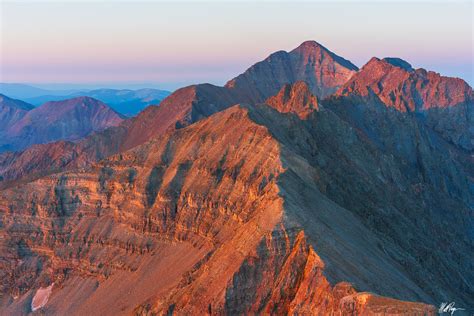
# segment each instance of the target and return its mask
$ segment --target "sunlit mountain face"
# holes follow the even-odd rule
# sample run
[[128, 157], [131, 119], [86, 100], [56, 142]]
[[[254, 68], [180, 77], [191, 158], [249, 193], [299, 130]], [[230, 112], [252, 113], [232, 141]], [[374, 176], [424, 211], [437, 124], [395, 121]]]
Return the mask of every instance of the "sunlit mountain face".
[[[472, 315], [474, 291], [474, 233], [473, 89], [466, 80], [420, 67], [418, 62], [398, 57], [396, 51], [355, 63], [346, 52], [359, 49], [350, 42], [335, 49], [314, 40], [305, 40], [285, 51], [262, 39], [254, 45], [269, 53], [248, 63], [237, 76], [173, 88], [172, 93], [155, 86], [81, 86], [77, 83], [0, 84], [0, 315], [405, 315]], [[260, 18], [269, 22], [279, 38], [299, 38], [291, 32], [310, 29], [303, 18], [308, 14], [325, 20], [334, 16], [332, 4], [319, 4], [320, 11], [309, 11], [313, 3], [301, 3], [299, 20], [292, 17], [295, 9], [284, 3], [227, 5], [235, 13], [210, 18], [187, 31], [194, 34], [195, 51], [187, 50], [180, 69], [206, 55], [196, 35], [203, 26], [214, 23], [226, 31], [228, 23], [236, 25], [227, 35], [236, 40], [230, 51], [226, 41], [209, 41], [218, 31], [212, 29], [199, 39], [208, 46], [209, 61], [214, 58], [215, 68], [197, 62], [191, 72], [212, 73], [223, 61], [212, 54], [226, 50], [238, 65], [247, 52], [232, 32], [244, 33], [249, 26], [258, 34], [267, 28], [256, 23], [253, 15], [264, 7], [268, 13]], [[126, 7], [130, 17], [119, 21], [138, 30], [160, 23], [168, 24], [167, 37], [184, 36], [166, 14], [174, 6], [162, 3], [163, 13], [149, 20], [150, 10], [138, 21], [133, 16], [158, 4], [87, 4], [99, 14], [105, 5], [116, 19]], [[363, 25], [378, 22], [381, 29], [390, 30], [392, 14], [384, 20], [370, 12], [390, 8], [395, 12], [408, 7], [385, 4], [363, 12], [346, 2], [346, 17], [332, 21], [330, 34], [338, 34], [357, 14], [360, 45], [374, 34]], [[161, 35], [146, 45], [141, 40], [145, 33], [136, 33], [129, 49], [115, 50], [103, 66], [124, 76], [131, 65], [123, 64], [119, 71], [115, 62], [135, 58], [135, 46], [143, 50], [142, 83], [157, 64], [144, 62]], [[193, 21], [208, 5], [180, 4], [183, 11], [174, 18]], [[70, 15], [70, 23], [104, 32], [108, 14], [99, 24], [92, 13], [90, 24], [76, 22]], [[464, 3], [443, 7], [445, 14], [457, 12], [460, 21], [446, 28], [462, 27]], [[419, 18], [428, 23], [440, 8], [439, 2]], [[75, 47], [87, 52], [80, 35], [61, 54]], [[109, 34], [129, 34], [111, 20]], [[12, 2], [5, 7], [13, 14], [25, 11]], [[242, 18], [238, 12], [247, 12], [245, 26], [235, 31]], [[274, 23], [283, 7], [289, 19]], [[184, 40], [175, 51], [178, 60], [187, 44]], [[373, 48], [375, 54], [388, 47], [380, 43]], [[78, 16], [83, 15], [81, 4], [74, 4]], [[19, 74], [9, 65], [5, 75]], [[94, 75], [86, 66], [80, 76]], [[35, 58], [39, 58], [48, 48], [40, 47]], [[61, 81], [62, 67], [58, 61], [57, 78]], [[455, 45], [457, 35], [445, 41], [449, 44]], [[53, 15], [65, 9], [55, 5]], [[406, 14], [417, 12], [417, 3]], [[277, 33], [284, 24], [289, 31]], [[426, 35], [426, 47], [430, 47], [430, 36]], [[223, 8], [217, 2], [211, 11]], [[5, 50], [8, 61], [12, 46]], [[97, 54], [106, 49], [98, 44]], [[427, 52], [427, 64], [434, 58]], [[25, 38], [18, 29], [19, 42]], [[98, 38], [91, 36], [90, 45]]]

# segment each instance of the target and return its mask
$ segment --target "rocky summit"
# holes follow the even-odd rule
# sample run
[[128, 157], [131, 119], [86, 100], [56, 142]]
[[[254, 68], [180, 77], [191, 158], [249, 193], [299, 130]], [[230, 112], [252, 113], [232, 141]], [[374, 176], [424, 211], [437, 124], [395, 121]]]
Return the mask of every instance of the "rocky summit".
[[325, 97], [333, 93], [353, 75], [359, 69], [349, 61], [333, 53], [320, 44], [314, 41], [306, 41], [290, 52], [280, 51], [272, 54], [266, 59], [254, 65], [242, 74], [226, 83], [226, 87], [236, 91], [246, 96], [255, 102], [262, 101], [268, 97], [277, 93], [284, 84], [300, 81], [306, 82], [309, 87], [311, 92], [318, 97]]
[[186, 87], [174, 92], [157, 107], [150, 107], [135, 117], [76, 142], [65, 141], [29, 147], [24, 151], [0, 155], [0, 174], [4, 177], [0, 197], [0, 313], [22, 315], [34, 311], [49, 315], [367, 315], [436, 315], [439, 303], [454, 300], [459, 307], [469, 308], [474, 302], [473, 238], [474, 222], [472, 214], [474, 166], [472, 159], [472, 88], [463, 81], [415, 68], [398, 58], [374, 59], [360, 69], [315, 42], [306, 42], [289, 53], [279, 51], [221, 87], [205, 84]]

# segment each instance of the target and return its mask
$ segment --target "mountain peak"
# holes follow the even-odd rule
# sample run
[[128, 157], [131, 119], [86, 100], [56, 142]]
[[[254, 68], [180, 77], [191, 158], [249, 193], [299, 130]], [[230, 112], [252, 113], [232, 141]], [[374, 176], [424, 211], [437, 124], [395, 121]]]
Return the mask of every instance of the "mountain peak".
[[230, 89], [237, 94], [252, 102], [262, 102], [269, 97], [278, 93], [283, 85], [294, 83], [298, 81], [305, 81], [310, 89], [311, 93], [320, 98], [323, 98], [333, 93], [351, 77], [359, 69], [349, 61], [333, 53], [316, 41], [305, 41], [301, 45], [289, 52], [283, 51], [278, 51], [272, 54], [264, 60], [253, 65], [242, 74], [231, 80], [226, 84], [226, 88]]
[[[361, 70], [339, 89], [336, 95], [352, 98], [356, 95], [366, 98], [366, 104], [373, 104], [370, 100], [372, 96], [376, 96], [378, 100], [386, 106], [402, 112], [412, 112], [423, 113], [432, 117], [438, 114], [429, 114], [433, 108], [452, 108], [451, 111], [457, 115], [443, 113], [435, 122], [443, 121], [446, 126], [455, 126], [459, 130], [468, 130], [463, 127], [469, 125], [469, 113], [473, 98], [472, 88], [464, 81], [460, 79], [445, 77], [433, 72], [428, 72], [422, 69], [414, 70], [409, 63], [399, 58], [387, 58], [381, 59], [373, 57]], [[448, 131], [441, 128], [440, 132], [449, 140], [468, 150], [473, 149], [473, 143], [468, 136], [462, 134], [454, 129]], [[442, 125], [436, 124], [435, 129]]]
[[295, 47], [294, 51], [299, 50], [304, 50], [319, 49], [323, 49], [327, 51], [329, 51], [328, 49], [316, 41], [314, 40], [308, 40], [301, 43], [296, 49]]
[[375, 56], [371, 58], [363, 67], [364, 67], [371, 64], [376, 64], [381, 62], [381, 59], [377, 57], [376, 58]]
[[326, 55], [330, 57], [334, 62], [350, 70], [354, 71], [358, 71], [358, 67], [351, 62], [339, 56], [332, 52], [324, 46], [317, 42], [313, 40], [309, 40], [304, 42], [290, 53], [297, 53], [305, 55]]
[[102, 104], [104, 103], [92, 97], [86, 96], [79, 96], [77, 97], [76, 97], [66, 100], [67, 102], [76, 103], [95, 104]]
[[76, 140], [84, 137], [95, 131], [100, 131], [112, 126], [120, 124], [123, 120], [121, 116], [101, 101], [88, 97], [78, 97], [60, 101], [51, 101], [29, 111], [25, 114], [5, 131], [6, 138], [0, 144], [0, 149], [15, 150], [21, 150], [33, 144], [40, 144], [58, 140]]
[[[28, 112], [35, 108], [34, 106], [25, 102], [18, 100], [10, 98], [0, 93], [0, 133], [2, 133], [24, 117]], [[1, 150], [1, 144], [0, 146], [0, 152]]]
[[67, 111], [71, 109], [80, 107], [92, 109], [101, 109], [113, 112], [116, 112], [106, 104], [101, 101], [91, 97], [85, 96], [79, 96], [68, 99], [57, 101], [50, 101], [45, 103], [38, 108], [39, 109], [60, 108], [60, 111]]
[[405, 71], [409, 72], [413, 72], [414, 70], [410, 63], [400, 58], [394, 57], [386, 57], [382, 59], [376, 57], [372, 57], [363, 67], [363, 68], [368, 69], [366, 68], [377, 67], [387, 69], [387, 70], [393, 68], [391, 67], [396, 67]]

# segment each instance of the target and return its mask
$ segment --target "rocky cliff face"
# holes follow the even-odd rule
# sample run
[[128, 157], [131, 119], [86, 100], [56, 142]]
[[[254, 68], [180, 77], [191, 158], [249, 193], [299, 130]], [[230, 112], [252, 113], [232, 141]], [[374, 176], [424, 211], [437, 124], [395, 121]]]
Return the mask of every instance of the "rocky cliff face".
[[[321, 170], [294, 150], [294, 146], [322, 145], [318, 136], [311, 136], [310, 122], [323, 118], [302, 121], [294, 114], [282, 114], [263, 105], [251, 108], [236, 106], [203, 121], [113, 157], [89, 170], [60, 174], [0, 192], [1, 219], [4, 226], [2, 240], [3, 304], [8, 312], [20, 313], [26, 310], [36, 289], [55, 283], [51, 296], [43, 311], [47, 313], [69, 313], [82, 314], [94, 311], [102, 314], [191, 313], [229, 314], [251, 312], [286, 313], [316, 311], [346, 315], [362, 311], [402, 313], [433, 313], [433, 308], [427, 305], [395, 301], [355, 291], [368, 289], [429, 300], [431, 294], [414, 282], [389, 253], [397, 249], [383, 250], [380, 245], [384, 239], [366, 227], [358, 215], [335, 204], [317, 189], [325, 180]], [[356, 134], [341, 123], [341, 141], [360, 143]], [[355, 288], [343, 282], [331, 287], [325, 273], [334, 281], [352, 274]], [[292, 139], [292, 133], [301, 129], [306, 138]], [[338, 240], [338, 251], [329, 246]], [[360, 256], [360, 251], [366, 252], [368, 256]]]
[[462, 79], [445, 77], [433, 72], [422, 69], [415, 70], [406, 62], [401, 60], [372, 58], [362, 69], [340, 88], [336, 95], [351, 98], [355, 96], [361, 96], [370, 103], [371, 96], [375, 95], [382, 103], [399, 111], [416, 113], [423, 117], [428, 125], [439, 133], [447, 140], [467, 150], [472, 150], [474, 146], [474, 132], [472, 128], [474, 120], [474, 96], [472, 88]]
[[298, 82], [292, 85], [289, 84], [284, 86], [277, 95], [269, 98], [265, 103], [271, 106], [282, 113], [294, 113], [303, 119], [310, 115], [311, 113], [319, 108], [317, 99], [310, 91], [306, 83], [302, 82]]
[[79, 97], [63, 101], [51, 102], [46, 103], [39, 107], [30, 110], [8, 127], [2, 135], [0, 142], [0, 149], [12, 151], [23, 149], [33, 144], [42, 144], [60, 139], [69, 140], [76, 140], [82, 138], [95, 131], [103, 130], [109, 127], [118, 125], [123, 120], [120, 115], [115, 112], [102, 102], [88, 97]]
[[350, 62], [331, 52], [320, 44], [314, 41], [308, 41], [303, 43], [298, 47], [290, 52], [281, 51], [274, 53], [264, 60], [252, 66], [245, 72], [227, 83], [226, 87], [244, 94], [254, 102], [261, 102], [270, 96], [276, 94], [283, 85], [299, 81], [303, 81], [307, 83], [312, 93], [318, 97], [323, 98], [333, 93], [348, 80], [351, 76], [357, 72], [358, 68]]

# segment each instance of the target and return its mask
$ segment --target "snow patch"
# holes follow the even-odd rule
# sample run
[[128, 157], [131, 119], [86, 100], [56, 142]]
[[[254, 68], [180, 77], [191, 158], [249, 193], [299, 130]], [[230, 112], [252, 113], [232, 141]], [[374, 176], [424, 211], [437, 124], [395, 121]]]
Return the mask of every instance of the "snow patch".
[[34, 296], [31, 303], [31, 309], [33, 312], [45, 306], [48, 301], [50, 294], [51, 294], [54, 283], [49, 286], [45, 288], [42, 287], [37, 290], [35, 295]]

